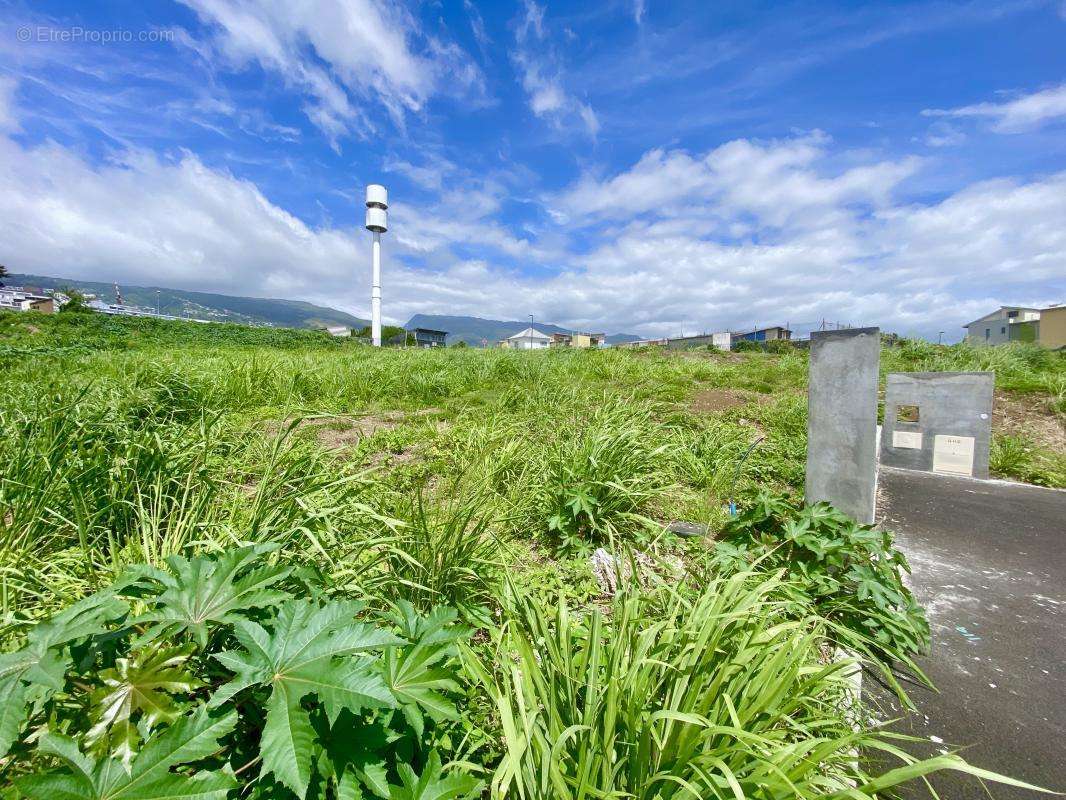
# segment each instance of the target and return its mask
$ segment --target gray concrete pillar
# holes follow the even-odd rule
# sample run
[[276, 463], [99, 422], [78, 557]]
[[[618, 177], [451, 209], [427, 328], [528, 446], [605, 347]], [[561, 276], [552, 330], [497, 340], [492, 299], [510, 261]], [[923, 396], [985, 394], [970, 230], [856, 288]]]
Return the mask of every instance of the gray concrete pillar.
[[876, 471], [877, 404], [879, 373], [880, 338], [879, 328], [869, 328], [815, 332], [811, 334], [808, 399], [808, 448], [806, 478], [806, 499], [808, 503], [827, 501], [861, 523], [873, 523], [874, 514]]

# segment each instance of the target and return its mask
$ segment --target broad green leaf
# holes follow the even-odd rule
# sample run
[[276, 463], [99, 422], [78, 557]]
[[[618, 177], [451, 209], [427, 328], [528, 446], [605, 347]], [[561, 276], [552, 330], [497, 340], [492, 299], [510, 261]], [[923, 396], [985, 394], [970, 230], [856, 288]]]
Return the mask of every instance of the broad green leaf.
[[290, 574], [292, 568], [264, 566], [250, 569], [262, 555], [276, 548], [268, 545], [253, 545], [230, 551], [217, 558], [171, 556], [167, 561], [168, 571], [146, 568], [130, 574], [126, 586], [162, 587], [162, 592], [148, 600], [152, 609], [133, 620], [133, 624], [152, 626], [134, 644], [139, 645], [160, 637], [171, 638], [188, 630], [202, 647], [206, 646], [209, 623], [229, 624], [243, 618], [242, 612], [276, 605], [290, 596], [285, 592], [270, 588]]
[[180, 715], [181, 708], [170, 695], [190, 692], [202, 685], [184, 666], [194, 649], [191, 644], [179, 647], [159, 647], [137, 651], [130, 657], [117, 659], [115, 667], [101, 672], [99, 678], [103, 685], [91, 695], [90, 719], [93, 723], [85, 738], [86, 743], [106, 753], [109, 749], [128, 765], [136, 750], [142, 731], [147, 734], [161, 723], [170, 723]]
[[316, 695], [332, 725], [343, 708], [355, 714], [365, 708], [391, 707], [397, 704], [374, 663], [358, 654], [403, 644], [403, 640], [372, 625], [356, 622], [353, 615], [362, 607], [352, 603], [334, 602], [321, 605], [309, 600], [292, 600], [281, 605], [266, 627], [250, 620], [237, 620], [233, 632], [245, 650], [221, 652], [214, 657], [236, 675], [211, 698], [210, 706], [219, 706], [244, 689], [258, 685], [271, 687], [266, 723], [260, 748], [264, 773], [270, 773], [299, 796], [305, 796], [309, 782], [314, 736], [309, 716], [301, 702], [310, 695]]
[[103, 632], [105, 623], [122, 617], [128, 610], [127, 604], [109, 591], [95, 594], [76, 603], [30, 629], [24, 648], [0, 656], [0, 758], [6, 755], [27, 715], [31, 691], [38, 701], [44, 700], [63, 688], [65, 673], [71, 661], [66, 647], [72, 643]]
[[73, 740], [60, 734], [47, 734], [40, 740], [39, 751], [64, 761], [70, 769], [25, 777], [16, 781], [16, 788], [31, 800], [221, 800], [238, 783], [228, 771], [205, 772], [189, 775], [171, 772], [171, 768], [203, 759], [219, 749], [219, 740], [234, 729], [237, 719], [236, 710], [214, 717], [202, 706], [149, 741], [127, 770], [119, 758], [93, 759], [79, 750]]
[[391, 618], [399, 627], [402, 635], [411, 641], [408, 645], [387, 651], [385, 655], [385, 675], [390, 689], [403, 706], [402, 710], [418, 735], [422, 735], [424, 724], [420, 710], [425, 710], [435, 720], [459, 718], [455, 706], [442, 692], [458, 690], [458, 685], [452, 672], [438, 667], [442, 661], [457, 652], [456, 643], [468, 633], [465, 627], [454, 625], [458, 614], [452, 609], [436, 608], [426, 617], [418, 616], [409, 602], [401, 601]]
[[334, 781], [337, 787], [338, 798], [362, 798], [367, 794], [366, 789], [372, 795], [388, 800], [390, 791], [387, 776], [387, 765], [383, 754], [395, 734], [380, 721], [368, 724], [344, 711], [330, 729], [322, 730], [316, 725], [326, 756], [318, 765], [323, 776]]
[[409, 765], [404, 764], [397, 767], [403, 785], [390, 787], [390, 800], [450, 800], [469, 796], [479, 788], [479, 782], [470, 775], [456, 771], [446, 776], [442, 775], [441, 761], [437, 752], [433, 750], [421, 776], [417, 775]]
[[0, 753], [6, 754], [17, 736], [26, 712], [26, 686], [18, 675], [10, 675], [0, 680]]
[[280, 682], [273, 690], [267, 704], [267, 713], [260, 746], [264, 768], [301, 797], [305, 796], [310, 779], [312, 754], [315, 736], [308, 712], [301, 705], [300, 689]]

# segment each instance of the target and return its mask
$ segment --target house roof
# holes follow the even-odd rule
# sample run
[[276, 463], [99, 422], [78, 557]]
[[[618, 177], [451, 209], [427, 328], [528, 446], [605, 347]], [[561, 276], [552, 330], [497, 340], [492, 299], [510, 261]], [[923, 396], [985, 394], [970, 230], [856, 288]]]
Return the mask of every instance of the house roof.
[[420, 332], [425, 333], [447, 335], [448, 332], [441, 330], [422, 327], [417, 327], [412, 329], [412, 332], [416, 333], [416, 334]]
[[523, 330], [507, 338], [508, 340], [533, 339], [550, 340], [551, 337], [531, 327]]

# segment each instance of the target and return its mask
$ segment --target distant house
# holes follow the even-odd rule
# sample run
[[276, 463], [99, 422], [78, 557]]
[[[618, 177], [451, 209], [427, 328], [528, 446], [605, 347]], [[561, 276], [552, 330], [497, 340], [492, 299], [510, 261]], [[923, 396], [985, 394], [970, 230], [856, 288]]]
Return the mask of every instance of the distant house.
[[1041, 310], [1037, 341], [1044, 346], [1057, 349], [1066, 347], [1066, 306], [1058, 305]]
[[1010, 306], [1003, 306], [996, 310], [963, 326], [967, 331], [967, 341], [972, 344], [985, 344], [992, 345], [1006, 343], [1012, 341], [1037, 341], [1039, 337], [1039, 323], [1041, 316], [1041, 310], [1037, 308]]
[[551, 343], [551, 337], [531, 327], [523, 330], [499, 342], [500, 347], [511, 349], [537, 349], [548, 348]]
[[55, 312], [55, 300], [49, 296], [29, 291], [19, 287], [0, 287], [0, 310], [23, 311], [37, 311], [43, 313], [50, 314]]
[[1005, 306], [964, 326], [967, 330], [967, 341], [972, 344], [983, 345], [993, 345], [1011, 342], [1029, 342], [1056, 349], [1066, 347], [1066, 306], [1054, 305], [1044, 309], [1028, 307]]
[[553, 333], [551, 336], [550, 347], [558, 347], [595, 348], [603, 346], [606, 340], [606, 335], [602, 333], [573, 332], [575, 333]]
[[428, 328], [416, 327], [412, 331], [415, 346], [420, 347], [446, 347], [446, 342], [447, 332]]
[[351, 329], [347, 326], [327, 326], [326, 330], [331, 336], [338, 337], [350, 337], [352, 333]]
[[792, 335], [792, 331], [782, 326], [770, 326], [772, 327], [758, 328], [750, 331], [735, 333], [731, 335], [731, 342], [743, 341], [764, 342], [773, 341], [790, 340]]

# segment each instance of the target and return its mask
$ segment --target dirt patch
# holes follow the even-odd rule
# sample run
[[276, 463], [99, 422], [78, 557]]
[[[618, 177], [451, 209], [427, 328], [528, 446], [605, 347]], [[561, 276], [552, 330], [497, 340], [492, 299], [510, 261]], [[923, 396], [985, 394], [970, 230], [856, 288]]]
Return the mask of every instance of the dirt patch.
[[698, 392], [694, 397], [690, 405], [692, 411], [699, 414], [713, 414], [722, 413], [731, 409], [744, 405], [757, 397], [757, 395], [740, 390], [715, 388]]
[[358, 418], [346, 418], [342, 420], [336, 420], [316, 426], [315, 434], [320, 444], [330, 450], [341, 449], [358, 445], [360, 441], [381, 431], [394, 429], [402, 418], [397, 419], [390, 416], [369, 416]]
[[[300, 419], [293, 429], [294, 433], [313, 428], [316, 437], [321, 444], [330, 449], [335, 449], [354, 445], [363, 439], [380, 431], [393, 429], [402, 422], [405, 416], [402, 412], [388, 412], [380, 415], [315, 417]], [[273, 437], [294, 423], [295, 417], [277, 421], [268, 421], [262, 429], [267, 437]]]
[[375, 453], [367, 460], [367, 466], [374, 468], [381, 467], [387, 465], [392, 468], [407, 464], [413, 463], [421, 459], [422, 455], [418, 447], [409, 447], [397, 452], [384, 451]]
[[1043, 399], [1034, 397], [1024, 396], [1017, 397], [997, 390], [994, 396], [992, 429], [994, 433], [1022, 436], [1032, 440], [1041, 447], [1060, 453], [1066, 453], [1066, 416], [1056, 414], [1048, 410]]

